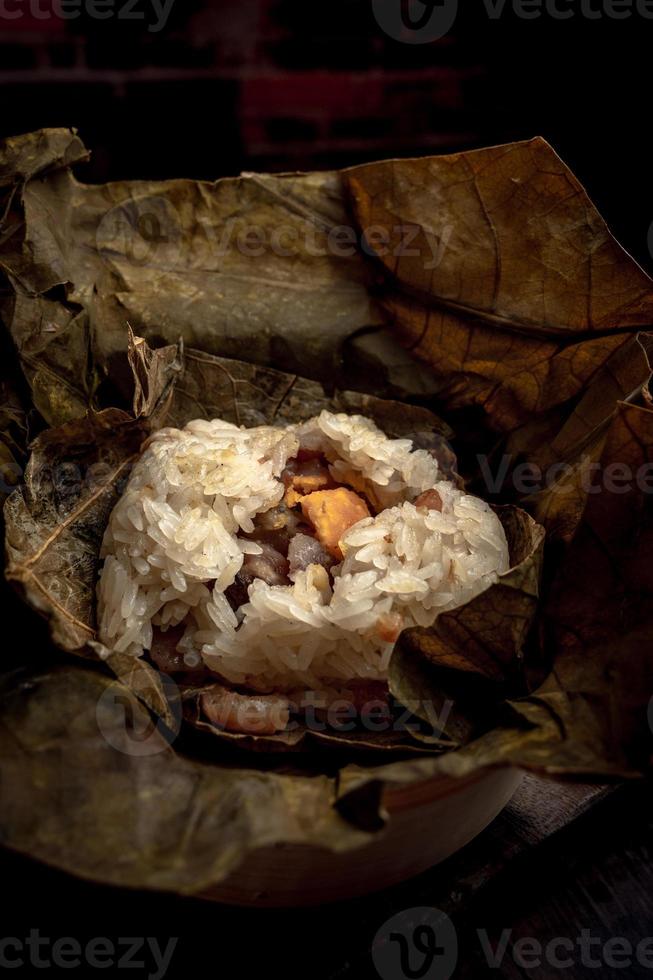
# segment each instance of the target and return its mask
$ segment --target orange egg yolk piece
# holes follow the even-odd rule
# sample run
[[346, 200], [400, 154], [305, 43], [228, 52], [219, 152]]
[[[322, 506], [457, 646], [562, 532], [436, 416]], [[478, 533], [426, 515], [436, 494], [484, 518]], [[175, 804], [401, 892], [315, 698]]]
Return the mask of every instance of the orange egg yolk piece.
[[366, 502], [355, 492], [345, 487], [317, 491], [303, 497], [300, 502], [303, 515], [314, 527], [316, 537], [329, 552], [340, 561], [343, 557], [339, 544], [342, 537], [349, 528], [360, 520], [371, 516]]

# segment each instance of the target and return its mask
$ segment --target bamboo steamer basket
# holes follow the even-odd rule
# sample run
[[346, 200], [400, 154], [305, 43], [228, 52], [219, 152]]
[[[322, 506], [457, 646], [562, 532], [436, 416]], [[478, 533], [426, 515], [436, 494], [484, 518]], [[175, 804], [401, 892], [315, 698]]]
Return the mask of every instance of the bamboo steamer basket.
[[397, 884], [430, 868], [452, 855], [484, 830], [507, 804], [519, 786], [521, 775], [516, 769], [504, 768], [485, 770], [462, 779], [440, 777], [407, 785], [385, 788], [383, 804], [389, 815], [388, 823], [369, 844], [355, 850], [338, 853], [308, 845], [281, 844], [255, 850], [234, 873], [204, 894], [208, 899], [241, 906], [282, 907], [317, 905], [357, 897]]

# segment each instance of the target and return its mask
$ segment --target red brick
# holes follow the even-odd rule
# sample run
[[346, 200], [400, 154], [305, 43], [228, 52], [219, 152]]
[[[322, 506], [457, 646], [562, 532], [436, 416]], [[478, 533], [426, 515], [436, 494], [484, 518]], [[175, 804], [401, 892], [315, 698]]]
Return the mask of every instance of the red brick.
[[245, 115], [278, 116], [346, 115], [355, 116], [362, 114], [371, 115], [381, 110], [383, 105], [384, 80], [382, 76], [354, 76], [344, 73], [314, 72], [297, 72], [284, 75], [262, 75], [244, 79], [242, 89], [242, 110]]

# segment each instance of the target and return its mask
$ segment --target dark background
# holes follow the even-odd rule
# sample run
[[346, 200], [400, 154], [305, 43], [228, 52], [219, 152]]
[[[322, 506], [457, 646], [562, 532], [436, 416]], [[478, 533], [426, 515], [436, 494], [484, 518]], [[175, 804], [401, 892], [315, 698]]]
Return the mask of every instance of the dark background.
[[[0, 138], [46, 126], [76, 126], [94, 157], [77, 175], [87, 181], [184, 176], [211, 179], [245, 170], [288, 170], [339, 167], [378, 158], [443, 152], [544, 135], [579, 176], [622, 243], [651, 272], [653, 266], [647, 238], [652, 219], [649, 92], [653, 20], [586, 18], [521, 20], [507, 7], [499, 20], [490, 20], [480, 0], [462, 0], [454, 29], [432, 45], [409, 45], [386, 37], [374, 18], [370, 0], [177, 0], [165, 31], [150, 33], [146, 22], [32, 17], [24, 0], [24, 16], [11, 21], [0, 15]], [[34, 927], [45, 937], [138, 936], [181, 937], [169, 976], [308, 977], [360, 980], [373, 975], [368, 947], [379, 925], [397, 909], [432, 903], [432, 874], [390, 894], [331, 909], [285, 913], [240, 912], [190, 900], [120, 892], [74, 881], [9, 854], [0, 860], [6, 907], [0, 934], [24, 937]], [[650, 910], [651, 805], [648, 790], [631, 788], [620, 793], [494, 884], [457, 923], [461, 937], [470, 936], [457, 976], [524, 976], [514, 965], [489, 973], [475, 952], [473, 929], [514, 927], [515, 933], [547, 939], [592, 926], [597, 933], [638, 939], [653, 932]], [[437, 871], [455, 886], [455, 863]], [[640, 976], [637, 970], [603, 971], [600, 976]], [[597, 972], [567, 970], [562, 976], [597, 976]], [[145, 0], [134, 9], [152, 14]]]
[[[3, 9], [22, 9], [23, 17], [9, 20], [0, 16], [0, 137], [47, 126], [77, 126], [94, 159], [80, 174], [89, 181], [183, 176], [212, 179], [244, 170], [284, 170], [338, 167], [378, 158], [441, 152], [544, 135], [579, 176], [620, 240], [649, 270], [653, 265], [646, 240], [653, 213], [650, 171], [648, 102], [653, 22], [633, 11], [624, 19], [583, 17], [580, 0], [557, 0], [559, 8], [574, 11], [573, 18], [558, 21], [544, 11], [538, 19], [521, 19], [508, 0], [499, 19], [490, 18], [481, 0], [461, 0], [455, 25], [447, 36], [431, 44], [406, 44], [388, 37], [377, 23], [369, 0], [176, 0], [164, 31], [147, 30], [156, 23], [149, 0], [134, 0], [133, 14], [144, 14], [145, 20], [38, 18], [28, 10], [37, 0], [3, 0]], [[596, 11], [609, 0], [584, 0]], [[42, 11], [57, 0], [38, 0]], [[127, 0], [115, 0], [117, 13]]]

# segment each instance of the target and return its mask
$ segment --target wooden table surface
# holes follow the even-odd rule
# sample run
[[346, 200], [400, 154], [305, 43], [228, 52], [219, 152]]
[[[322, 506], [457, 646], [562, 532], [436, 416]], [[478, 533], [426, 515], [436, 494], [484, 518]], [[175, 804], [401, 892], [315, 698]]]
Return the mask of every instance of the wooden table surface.
[[[648, 783], [635, 783], [611, 789], [588, 789], [527, 780], [513, 804], [474, 842], [439, 867], [388, 892], [352, 902], [324, 908], [270, 911], [237, 909], [168, 895], [124, 891], [77, 881], [6, 852], [0, 862], [6, 902], [1, 933], [5, 936], [26, 937], [31, 928], [50, 938], [71, 936], [83, 943], [92, 937], [107, 936], [116, 944], [121, 937], [157, 937], [164, 948], [170, 936], [179, 937], [166, 977], [260, 977], [279, 976], [333, 980], [379, 980], [370, 950], [379, 929], [389, 919], [416, 907], [435, 907], [450, 915], [458, 936], [458, 956], [453, 978], [504, 977], [550, 980], [554, 977], [653, 977], [653, 939], [649, 948], [651, 964], [609, 965], [625, 960], [624, 942], [635, 948], [645, 937], [653, 936], [653, 871], [651, 861], [652, 800]], [[540, 967], [532, 946], [517, 941], [531, 938], [543, 946], [559, 937], [575, 947], [572, 953], [555, 946], [560, 961], [574, 964], [558, 967], [543, 953]], [[489, 965], [481, 937], [495, 949], [503, 936], [505, 951], [499, 966]], [[425, 980], [445, 980], [451, 974], [438, 968], [437, 956]], [[50, 974], [95, 976], [96, 970], [49, 969]], [[577, 944], [585, 929], [593, 942], [587, 954]], [[406, 973], [395, 967], [382, 980], [404, 980]], [[104, 977], [125, 974], [109, 967], [97, 972]], [[146, 958], [142, 976], [153, 975], [154, 968]], [[606, 941], [616, 940], [605, 955]]]

